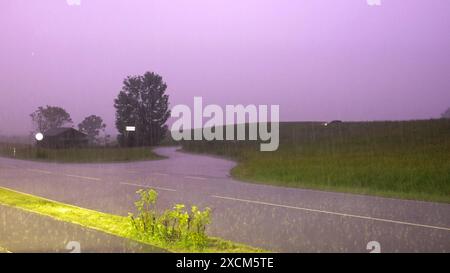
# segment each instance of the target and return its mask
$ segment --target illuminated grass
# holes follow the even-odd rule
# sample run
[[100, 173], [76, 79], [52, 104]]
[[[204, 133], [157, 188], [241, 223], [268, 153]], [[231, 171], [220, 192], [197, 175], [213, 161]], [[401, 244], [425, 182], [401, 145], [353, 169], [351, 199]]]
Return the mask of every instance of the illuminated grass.
[[[104, 213], [75, 206], [58, 202], [51, 200], [23, 193], [0, 187], [0, 204], [3, 205], [17, 208], [34, 213], [50, 217], [57, 220], [80, 225], [84, 227], [101, 231], [110, 234], [126, 238], [157, 247], [165, 249], [172, 252], [194, 252], [178, 246], [167, 245], [160, 242], [142, 238], [136, 234], [131, 225], [129, 218], [121, 216]], [[211, 237], [206, 248], [201, 251], [206, 252], [263, 252], [263, 250], [225, 240], [219, 238]]]

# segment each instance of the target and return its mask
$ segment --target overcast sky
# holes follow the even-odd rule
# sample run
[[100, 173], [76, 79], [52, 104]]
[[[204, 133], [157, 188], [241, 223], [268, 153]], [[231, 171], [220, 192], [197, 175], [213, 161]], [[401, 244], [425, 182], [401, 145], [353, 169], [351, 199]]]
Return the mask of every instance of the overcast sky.
[[77, 125], [86, 115], [95, 114], [102, 116], [112, 132], [114, 128], [113, 100], [117, 95], [126, 76], [152, 71], [162, 75], [167, 84], [172, 106], [180, 103], [193, 105], [193, 96], [203, 96], [204, 104], [279, 104], [281, 120], [361, 120], [416, 119], [438, 117], [450, 104], [450, 0], [381, 0], [383, 5], [376, 7], [368, 6], [365, 0], [85, 0], [81, 0], [81, 6], [68, 5], [66, 0], [0, 0], [0, 134], [26, 133], [31, 129], [29, 114], [41, 105], [57, 105], [66, 108]]

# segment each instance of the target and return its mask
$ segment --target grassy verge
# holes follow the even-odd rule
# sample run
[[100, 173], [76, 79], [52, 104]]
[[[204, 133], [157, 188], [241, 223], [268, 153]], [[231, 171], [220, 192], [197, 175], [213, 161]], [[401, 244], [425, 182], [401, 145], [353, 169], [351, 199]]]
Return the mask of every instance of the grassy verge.
[[325, 126], [320, 122], [280, 123], [280, 146], [276, 152], [259, 152], [259, 143], [248, 141], [233, 142], [229, 141], [186, 141], [182, 143], [185, 150], [202, 153], [211, 153], [234, 159], [240, 163], [232, 171], [232, 175], [236, 178], [250, 182], [284, 186], [356, 193], [398, 198], [442, 202], [450, 203], [450, 120], [434, 120], [383, 122], [352, 122]]
[[[161, 157], [155, 154], [150, 147], [126, 148], [110, 147], [61, 149], [50, 149], [38, 148], [28, 145], [0, 144], [0, 156], [28, 160], [34, 160], [54, 162], [73, 163], [113, 162], [120, 162], [161, 159]], [[14, 149], [15, 147], [16, 153], [14, 157]]]
[[[174, 252], [189, 252], [190, 250], [172, 246], [165, 245], [160, 242], [145, 239], [135, 233], [131, 225], [130, 219], [126, 217], [99, 212], [58, 202], [43, 198], [15, 191], [0, 187], [0, 204], [21, 209], [27, 211], [50, 217], [57, 220], [68, 222], [104, 232], [110, 234], [130, 239], [168, 250]], [[212, 237], [208, 239], [208, 246], [202, 251], [207, 252], [262, 252], [263, 250], [225, 240], [218, 238]]]

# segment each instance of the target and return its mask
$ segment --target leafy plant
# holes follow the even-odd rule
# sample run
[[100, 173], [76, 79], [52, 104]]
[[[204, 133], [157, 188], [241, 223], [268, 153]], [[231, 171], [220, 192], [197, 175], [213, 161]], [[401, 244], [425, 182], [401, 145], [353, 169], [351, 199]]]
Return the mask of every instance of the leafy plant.
[[206, 234], [206, 226], [211, 223], [211, 209], [207, 208], [202, 211], [196, 206], [192, 206], [189, 211], [184, 204], [177, 204], [172, 208], [159, 213], [156, 207], [156, 203], [158, 195], [154, 189], [140, 190], [136, 192], [139, 196], [139, 200], [134, 203], [137, 210], [137, 215], [131, 214], [129, 216], [134, 230], [142, 237], [162, 242], [166, 244], [180, 245], [183, 247], [193, 249], [202, 249], [207, 246], [208, 238]]
[[48, 155], [46, 151], [41, 149], [37, 149], [36, 152], [36, 158], [39, 159], [47, 159], [48, 157]]
[[135, 202], [135, 206], [138, 212], [138, 216], [134, 218], [133, 214], [129, 214], [134, 228], [144, 234], [154, 234], [156, 227], [156, 220], [157, 216], [156, 209], [157, 192], [151, 189], [147, 191], [141, 189], [136, 192], [140, 197], [139, 200]]

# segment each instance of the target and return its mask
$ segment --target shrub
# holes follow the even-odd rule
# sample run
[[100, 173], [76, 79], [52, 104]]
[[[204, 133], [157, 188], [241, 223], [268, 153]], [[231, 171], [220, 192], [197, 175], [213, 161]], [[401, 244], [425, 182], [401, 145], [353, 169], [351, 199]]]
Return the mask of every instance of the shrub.
[[203, 249], [207, 244], [208, 238], [206, 234], [206, 227], [211, 221], [211, 209], [207, 208], [202, 211], [195, 206], [192, 206], [190, 211], [186, 209], [185, 204], [177, 204], [171, 209], [166, 210], [162, 213], [159, 213], [156, 208], [156, 203], [158, 195], [156, 191], [152, 189], [146, 190], [140, 190], [136, 192], [139, 196], [139, 200], [134, 203], [137, 210], [137, 215], [131, 214], [129, 215], [133, 228], [143, 239], [156, 240], [166, 244], [179, 244], [186, 248]]

